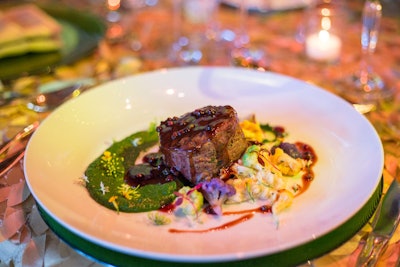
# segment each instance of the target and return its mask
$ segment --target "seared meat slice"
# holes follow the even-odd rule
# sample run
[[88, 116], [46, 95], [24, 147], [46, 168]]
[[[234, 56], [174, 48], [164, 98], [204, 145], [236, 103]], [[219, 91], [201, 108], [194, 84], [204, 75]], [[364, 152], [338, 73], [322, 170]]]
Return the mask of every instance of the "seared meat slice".
[[236, 111], [230, 106], [207, 106], [185, 114], [180, 117], [169, 118], [161, 123], [157, 129], [159, 133], [160, 143], [160, 152], [164, 154], [165, 162], [168, 166], [173, 167], [177, 170], [188, 180], [194, 184], [210, 179], [218, 175], [221, 168], [229, 166], [233, 162], [240, 158], [247, 147], [247, 142], [240, 126]]

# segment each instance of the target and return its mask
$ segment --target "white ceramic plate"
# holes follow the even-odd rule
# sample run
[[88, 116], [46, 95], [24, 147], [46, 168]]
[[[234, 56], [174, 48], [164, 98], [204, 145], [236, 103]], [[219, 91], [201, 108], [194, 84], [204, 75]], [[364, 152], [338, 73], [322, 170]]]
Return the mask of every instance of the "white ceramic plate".
[[[244, 259], [280, 252], [306, 243], [328, 233], [344, 223], [365, 205], [379, 184], [383, 166], [383, 150], [378, 136], [371, 124], [345, 101], [319, 88], [292, 78], [267, 72], [260, 72], [236, 68], [210, 68], [194, 67], [158, 71], [125, 78], [102, 85], [68, 102], [55, 111], [45, 120], [32, 137], [26, 151], [25, 162], [26, 179], [34, 197], [47, 214], [63, 227], [92, 243], [126, 254], [170, 261], [203, 262]], [[292, 139], [306, 142], [314, 148], [318, 156], [315, 172], [316, 178], [306, 192], [295, 199], [293, 206], [279, 216], [279, 228], [271, 215], [256, 214], [254, 218], [229, 229], [201, 234], [174, 234], [167, 230], [175, 225], [156, 227], [150, 224], [145, 213], [137, 214], [117, 213], [97, 204], [91, 199], [85, 188], [77, 183], [88, 165], [93, 160], [114, 140], [118, 140], [136, 131], [147, 129], [149, 123], [186, 112], [209, 104], [214, 105], [233, 105], [241, 118], [255, 113], [259, 121], [285, 127]], [[195, 227], [204, 228], [223, 223], [219, 221], [207, 221], [202, 225]]]

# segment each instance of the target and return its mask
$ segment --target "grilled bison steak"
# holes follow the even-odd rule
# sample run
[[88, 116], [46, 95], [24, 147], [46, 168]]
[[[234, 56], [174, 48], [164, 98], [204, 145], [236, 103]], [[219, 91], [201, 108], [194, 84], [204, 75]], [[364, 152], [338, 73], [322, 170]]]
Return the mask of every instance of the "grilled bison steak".
[[169, 118], [161, 123], [157, 128], [160, 140], [160, 152], [164, 154], [165, 162], [169, 166], [174, 167], [188, 180], [194, 184], [207, 180], [218, 175], [221, 168], [229, 166], [234, 161], [240, 158], [247, 146], [247, 143], [239, 123], [236, 111], [230, 106], [207, 106], [185, 114], [180, 117]]

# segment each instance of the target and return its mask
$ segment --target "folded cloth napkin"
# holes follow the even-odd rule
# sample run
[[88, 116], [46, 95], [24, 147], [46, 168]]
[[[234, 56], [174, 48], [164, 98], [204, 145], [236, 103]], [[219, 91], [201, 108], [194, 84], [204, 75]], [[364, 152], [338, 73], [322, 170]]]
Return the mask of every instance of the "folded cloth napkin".
[[26, 4], [13, 7], [2, 12], [0, 12], [0, 58], [32, 53], [46, 52], [60, 50], [62, 46], [61, 35], [62, 26], [57, 21], [35, 5], [31, 4]]

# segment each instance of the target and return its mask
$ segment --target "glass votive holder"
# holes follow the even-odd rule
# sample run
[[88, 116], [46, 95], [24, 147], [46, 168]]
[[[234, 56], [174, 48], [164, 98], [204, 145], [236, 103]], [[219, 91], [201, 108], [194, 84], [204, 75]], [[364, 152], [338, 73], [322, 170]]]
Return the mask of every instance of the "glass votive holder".
[[327, 1], [317, 2], [306, 11], [306, 20], [304, 42], [304, 50], [307, 57], [313, 60], [325, 62], [336, 62], [340, 57], [342, 46], [342, 40], [339, 32], [341, 28], [341, 21], [342, 17], [341, 6], [333, 1]]

